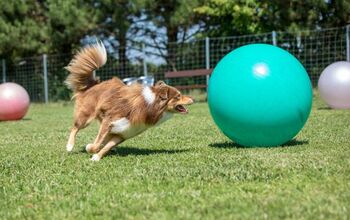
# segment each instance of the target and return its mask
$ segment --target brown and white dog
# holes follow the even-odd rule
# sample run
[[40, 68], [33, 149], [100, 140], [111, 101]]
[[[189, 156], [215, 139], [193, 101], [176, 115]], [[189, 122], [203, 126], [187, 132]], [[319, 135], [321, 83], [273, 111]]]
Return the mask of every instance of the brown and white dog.
[[154, 86], [144, 86], [140, 84], [126, 85], [119, 79], [115, 77], [109, 80], [99, 83], [93, 76], [93, 71], [99, 68], [105, 64], [107, 60], [107, 56], [105, 48], [102, 43], [97, 43], [81, 50], [77, 53], [66, 68], [70, 73], [65, 82], [69, 88], [74, 91], [74, 98], [76, 99], [74, 115], [74, 123], [66, 147], [68, 152], [73, 150], [76, 135], [78, 131], [88, 126], [93, 119], [97, 119], [101, 122], [98, 134], [93, 144], [86, 145], [86, 151], [93, 154], [91, 160], [96, 161], [100, 160], [110, 149], [124, 141], [137, 135], [149, 128], [163, 122], [171, 117], [173, 113], [178, 113], [185, 114], [189, 112], [185, 106], [194, 103], [190, 97], [181, 94], [176, 88], [169, 86], [161, 81], [157, 82]]

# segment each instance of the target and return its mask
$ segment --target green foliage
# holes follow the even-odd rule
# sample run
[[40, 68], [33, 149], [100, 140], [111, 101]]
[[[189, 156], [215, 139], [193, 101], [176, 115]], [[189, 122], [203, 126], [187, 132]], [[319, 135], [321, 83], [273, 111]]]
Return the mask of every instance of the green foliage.
[[266, 31], [276, 30], [281, 31], [291, 31], [293, 32], [308, 29], [315, 29], [323, 26], [323, 18], [322, 14], [325, 10], [329, 10], [328, 7], [327, 2], [323, 0], [314, 0], [298, 1], [294, 0], [280, 1], [276, 0], [270, 1], [265, 0], [264, 3], [265, 13], [265, 17], [261, 18], [261, 23]]
[[[196, 13], [192, 12], [194, 8], [199, 6], [202, 2], [202, 0], [194, 0], [190, 1], [182, 0], [159, 0], [161, 1], [146, 0], [146, 7], [145, 14], [147, 15], [147, 19], [153, 23], [158, 29], [154, 30], [150, 27], [145, 27], [145, 35], [147, 35], [151, 38], [158, 48], [166, 48], [167, 54], [163, 54], [164, 58], [170, 66], [174, 69], [176, 69], [176, 57], [177, 55], [175, 49], [177, 45], [173, 43], [183, 43], [187, 41], [197, 34], [200, 29], [196, 29], [195, 33], [191, 33], [191, 29], [199, 25], [200, 21]], [[161, 34], [157, 33], [161, 29], [166, 30], [165, 36]]]
[[45, 10], [44, 5], [34, 0], [30, 0], [28, 1], [0, 1], [0, 56], [7, 57], [28, 56], [37, 53], [47, 52], [50, 47], [46, 44], [49, 40], [48, 26], [46, 24], [46, 18], [44, 15]]
[[279, 31], [296, 31], [308, 29], [313, 29], [325, 27], [332, 27], [343, 26], [350, 23], [350, 14], [348, 13], [350, 9], [350, 0], [334, 0], [330, 1], [318, 0], [307, 0], [303, 1], [295, 0], [287, 0], [283, 1], [277, 0], [206, 0], [204, 4], [194, 9], [195, 12], [202, 16], [206, 24], [206, 28], [209, 36], [224, 36], [259, 33], [266, 32], [274, 30]]
[[47, 0], [47, 9], [45, 13], [47, 19], [47, 23], [46, 23], [50, 37], [50, 41], [48, 42], [50, 46], [50, 53], [71, 53], [73, 48], [80, 45], [80, 41], [85, 35], [89, 33], [96, 28], [96, 24], [97, 16], [92, 4], [87, 3], [90, 1], [78, 0], [71, 0], [67, 1], [57, 0]]
[[[126, 65], [127, 61], [126, 52], [124, 48], [128, 45], [128, 41], [133, 41], [135, 36], [145, 35], [150, 37], [156, 42], [160, 48], [166, 48], [169, 53], [163, 57], [173, 66], [175, 59], [172, 46], [167, 42], [184, 42], [196, 36], [223, 36], [258, 33], [276, 30], [287, 30], [294, 31], [302, 29], [313, 29], [323, 27], [343, 26], [350, 22], [350, 0], [308, 0], [304, 1], [294, 0], [195, 0], [191, 1], [183, 0], [161, 0], [157, 1], [149, 0], [66, 0], [30, 0], [26, 1], [0, 1], [0, 56], [9, 57], [29, 56], [44, 53], [69, 53], [80, 44], [80, 39], [89, 34], [97, 34], [106, 38], [115, 38], [118, 43], [120, 60]], [[160, 28], [166, 30], [166, 37], [159, 33]], [[145, 22], [154, 24], [147, 27]]]
[[[127, 52], [128, 40], [132, 39], [138, 31], [136, 26], [132, 26], [132, 24], [135, 24], [141, 15], [141, 11], [144, 5], [144, 0], [100, 0], [95, 4], [95, 8], [97, 15], [97, 28], [94, 33], [98, 34], [102, 39], [110, 40], [111, 46], [118, 51], [118, 56], [120, 64], [120, 67], [118, 71], [122, 74], [126, 74], [127, 67], [129, 61], [126, 54]], [[114, 42], [117, 41], [118, 45], [117, 46]]]
[[165, 123], [123, 143], [108, 156], [96, 163], [89, 160], [90, 156], [84, 150], [85, 145], [93, 140], [98, 131], [97, 122], [78, 134], [76, 147], [71, 154], [66, 153], [65, 146], [71, 125], [73, 106], [65, 103], [44, 105], [33, 104], [24, 120], [13, 122], [0, 122], [0, 219], [246, 219], [349, 219], [350, 193], [350, 170], [349, 111], [329, 109], [316, 97], [310, 119], [296, 139], [283, 147], [269, 148], [240, 148], [228, 140], [217, 128], [210, 117], [208, 108], [205, 103], [196, 104], [190, 107], [190, 112], [187, 116], [177, 115]]
[[227, 35], [235, 35], [251, 33], [256, 33], [262, 30], [259, 24], [259, 19], [263, 13], [261, 6], [262, 5], [261, 1], [253, 0], [209, 0], [203, 5], [199, 7], [194, 9], [194, 12], [204, 16], [206, 20], [208, 30], [210, 31], [212, 35], [220, 36]]
[[342, 26], [346, 25], [350, 23], [350, 12], [349, 14], [350, 8], [350, 1], [348, 0], [329, 0], [327, 5], [328, 6], [323, 8], [322, 15], [324, 18], [324, 23], [323, 25], [327, 27], [333, 27]]
[[48, 77], [48, 89], [49, 101], [52, 102], [60, 101], [65, 100], [70, 100], [72, 96], [72, 91], [68, 89], [64, 82], [67, 76], [67, 72], [64, 68], [69, 62], [71, 58], [71, 56], [67, 55], [52, 55], [47, 57]]
[[181, 0], [162, 0], [158, 1], [146, 0], [146, 12], [150, 19], [157, 27], [176, 28], [180, 29], [181, 28], [187, 28], [198, 23], [197, 14], [193, 13], [193, 9], [199, 6], [202, 2], [202, 0], [195, 0], [191, 1]]
[[68, 52], [70, 53], [73, 48], [80, 44], [80, 40], [95, 27], [95, 17], [93, 8], [83, 0], [71, 0], [67, 1], [53, 0], [40, 1], [34, 0], [28, 1], [0, 1], [0, 55], [4, 57], [19, 57], [35, 55], [43, 53]]

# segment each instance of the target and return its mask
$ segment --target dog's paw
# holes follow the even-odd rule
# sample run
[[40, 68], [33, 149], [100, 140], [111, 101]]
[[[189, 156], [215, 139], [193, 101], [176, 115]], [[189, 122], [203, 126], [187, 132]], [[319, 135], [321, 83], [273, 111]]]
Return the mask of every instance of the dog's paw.
[[93, 161], [99, 161], [101, 159], [99, 155], [98, 154], [94, 154], [90, 160]]
[[67, 144], [66, 147], [67, 152], [71, 152], [73, 149], [74, 145], [70, 144]]
[[90, 153], [94, 153], [90, 150], [92, 150], [93, 144], [87, 144], [85, 148], [86, 152]]

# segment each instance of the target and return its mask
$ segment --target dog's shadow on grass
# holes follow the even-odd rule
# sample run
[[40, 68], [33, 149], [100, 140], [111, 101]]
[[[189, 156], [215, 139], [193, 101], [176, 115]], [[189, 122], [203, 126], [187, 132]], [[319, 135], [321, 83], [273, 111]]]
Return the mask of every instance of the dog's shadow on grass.
[[[224, 149], [225, 148], [261, 148], [259, 147], [247, 147], [240, 145], [236, 143], [227, 141], [228, 142], [214, 143], [208, 145], [211, 147], [220, 148]], [[305, 145], [309, 143], [309, 141], [307, 140], [298, 140], [294, 139], [276, 147], [291, 147]], [[270, 147], [264, 147], [267, 148], [272, 148]]]
[[[176, 150], [156, 149], [139, 148], [126, 146], [121, 146], [123, 147], [116, 147], [114, 148], [109, 152], [108, 153], [109, 156], [121, 156], [123, 157], [132, 155], [137, 156], [145, 156], [159, 154], [172, 154], [181, 153], [189, 151], [189, 149]], [[86, 152], [84, 148], [81, 152]]]
[[178, 150], [157, 149], [138, 148], [134, 147], [133, 147], [124, 146], [122, 147], [117, 147], [110, 151], [108, 155], [125, 156], [133, 155], [138, 156], [142, 155], [144, 156], [158, 154], [173, 154], [180, 153], [188, 151], [188, 149]]

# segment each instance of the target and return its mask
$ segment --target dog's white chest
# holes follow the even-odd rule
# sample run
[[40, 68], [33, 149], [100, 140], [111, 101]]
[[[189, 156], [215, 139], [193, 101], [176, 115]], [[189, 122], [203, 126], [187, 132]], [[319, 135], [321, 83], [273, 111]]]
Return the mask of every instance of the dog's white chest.
[[[111, 133], [119, 135], [125, 139], [128, 139], [133, 137], [141, 133], [151, 127], [151, 125], [149, 125], [142, 123], [134, 125], [132, 125], [128, 119], [124, 117], [120, 119], [113, 122], [112, 121], [112, 126]], [[159, 121], [158, 121], [156, 125], [158, 125], [164, 122], [172, 117], [172, 113], [164, 113]]]
[[133, 137], [141, 133], [146, 130], [151, 126], [149, 125], [143, 124], [131, 125], [129, 120], [126, 118], [122, 118], [113, 122], [112, 121], [112, 126], [111, 133], [120, 135], [121, 136], [125, 139], [128, 139]]

